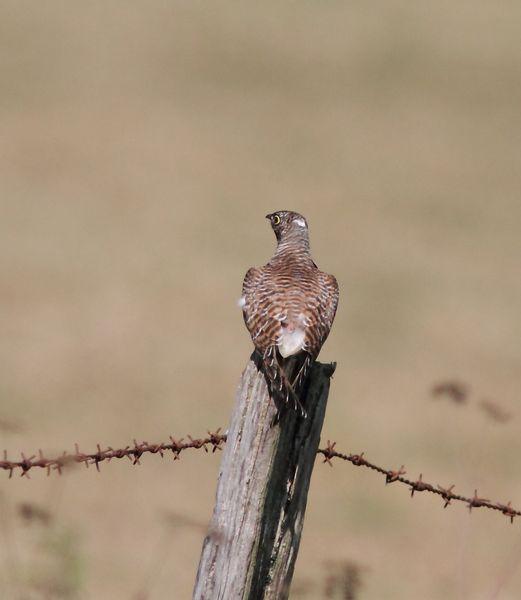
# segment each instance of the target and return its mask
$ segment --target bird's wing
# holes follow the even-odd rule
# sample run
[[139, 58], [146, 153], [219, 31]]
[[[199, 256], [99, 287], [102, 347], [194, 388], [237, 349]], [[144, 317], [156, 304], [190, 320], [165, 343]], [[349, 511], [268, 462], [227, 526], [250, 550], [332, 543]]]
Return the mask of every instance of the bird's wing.
[[277, 310], [277, 305], [274, 301], [275, 285], [272, 278], [268, 277], [264, 267], [252, 267], [247, 272], [243, 283], [242, 294], [242, 304], [244, 320], [256, 348], [264, 353], [267, 348], [276, 344], [280, 321], [275, 317], [280, 317]]
[[334, 320], [338, 304], [339, 294], [339, 290], [337, 281], [335, 277], [326, 273], [319, 272], [318, 277], [316, 294], [313, 298], [310, 308], [306, 313], [308, 323], [307, 332], [307, 350], [316, 358], [328, 336]]
[[262, 362], [262, 369], [266, 377], [271, 396], [275, 402], [287, 403], [292, 401], [302, 415], [306, 414], [298, 396], [283, 367], [279, 362], [277, 347], [278, 336], [281, 328], [281, 321], [287, 314], [280, 298], [280, 292], [276, 280], [268, 274], [264, 268], [258, 268], [252, 267], [246, 274], [243, 284], [241, 303], [245, 322]]

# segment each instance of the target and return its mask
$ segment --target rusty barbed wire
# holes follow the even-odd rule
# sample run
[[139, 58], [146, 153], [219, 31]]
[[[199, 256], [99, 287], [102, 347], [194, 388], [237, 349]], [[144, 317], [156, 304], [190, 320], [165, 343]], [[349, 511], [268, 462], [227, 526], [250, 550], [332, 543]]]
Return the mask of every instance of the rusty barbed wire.
[[499, 423], [503, 424], [508, 422], [513, 418], [513, 414], [507, 411], [503, 408], [496, 402], [492, 400], [484, 398], [480, 401], [478, 407], [491, 419]]
[[[454, 404], [470, 404], [470, 386], [459, 381], [452, 380], [448, 380], [437, 383], [431, 387], [431, 397], [436, 400], [440, 398], [444, 398], [448, 399]], [[477, 405], [477, 408], [481, 410], [489, 419], [500, 424], [505, 424], [513, 418], [514, 414], [506, 410], [496, 401], [489, 398], [482, 398]]]
[[[133, 465], [140, 464], [140, 459], [145, 453], [158, 454], [162, 457], [167, 453], [171, 453], [174, 460], [178, 460], [182, 452], [188, 449], [203, 449], [208, 453], [210, 448], [213, 453], [222, 448], [228, 436], [219, 429], [214, 432], [208, 430], [205, 438], [197, 438], [187, 435], [188, 442], [182, 438], [178, 440], [171, 436], [169, 443], [151, 444], [145, 441], [139, 442], [134, 439], [133, 444], [116, 450], [110, 446], [103, 450], [98, 443], [96, 453], [82, 453], [76, 443], [74, 453], [65, 452], [55, 458], [46, 458], [40, 449], [37, 455], [27, 457], [21, 452], [21, 460], [15, 461], [8, 460], [6, 450], [0, 464], [0, 469], [9, 471], [9, 479], [16, 470], [20, 470], [20, 475], [29, 478], [29, 472], [35, 468], [45, 469], [48, 476], [53, 470], [61, 474], [64, 467], [76, 463], [83, 463], [88, 467], [93, 464], [99, 472], [100, 463], [114, 459], [128, 458]], [[323, 462], [333, 466], [332, 459], [339, 459], [350, 463], [358, 467], [364, 467], [384, 475], [386, 484], [397, 482], [409, 487], [412, 497], [417, 492], [426, 491], [439, 496], [444, 500], [444, 509], [454, 501], [466, 504], [470, 511], [474, 508], [486, 508], [500, 512], [509, 518], [512, 524], [515, 517], [521, 516], [521, 511], [513, 508], [510, 501], [505, 504], [491, 501], [478, 496], [477, 489], [471, 498], [454, 492], [455, 484], [446, 487], [425, 482], [421, 473], [416, 481], [403, 477], [407, 474], [403, 464], [398, 470], [386, 469], [367, 460], [363, 452], [359, 454], [346, 454], [335, 450], [336, 442], [328, 441], [326, 447], [317, 449], [317, 455], [323, 455]]]
[[469, 393], [469, 387], [464, 383], [457, 381], [450, 380], [448, 381], [443, 381], [434, 385], [431, 389], [431, 394], [433, 398], [447, 397], [456, 404], [463, 404], [467, 401]]
[[207, 453], [209, 446], [213, 452], [221, 449], [223, 444], [226, 440], [226, 435], [220, 433], [220, 428], [213, 433], [209, 431], [206, 438], [194, 438], [189, 435], [187, 437], [189, 441], [184, 441], [184, 437], [178, 440], [170, 436], [170, 443], [151, 444], [145, 441], [139, 442], [134, 438], [133, 445], [118, 449], [109, 446], [105, 449], [101, 448], [100, 444], [97, 444], [97, 451], [92, 453], [82, 453], [76, 443], [74, 453], [64, 452], [56, 458], [46, 458], [40, 448], [37, 455], [26, 457], [22, 451], [21, 460], [15, 461], [8, 460], [6, 451], [3, 452], [3, 460], [0, 460], [0, 469], [9, 471], [9, 478], [11, 478], [15, 470], [21, 469], [20, 475], [30, 478], [29, 473], [30, 469], [39, 468], [46, 469], [48, 475], [55, 469], [60, 475], [63, 468], [73, 463], [83, 463], [87, 467], [94, 464], [98, 472], [100, 463], [114, 459], [128, 458], [134, 465], [139, 464], [141, 456], [147, 453], [158, 454], [162, 457], [169, 452], [173, 454], [174, 461], [179, 459], [181, 452], [190, 449], [204, 449]]
[[316, 453], [324, 456], [323, 462], [332, 466], [332, 459], [336, 458], [347, 461], [356, 466], [363, 466], [384, 475], [386, 484], [399, 482], [409, 487], [411, 492], [411, 497], [417, 492], [426, 491], [438, 495], [444, 499], [444, 508], [450, 505], [453, 500], [467, 504], [470, 512], [473, 508], [486, 508], [498, 511], [510, 518], [512, 524], [515, 516], [521, 516], [521, 512], [513, 507], [510, 501], [505, 504], [492, 502], [488, 499], [479, 497], [476, 489], [472, 497], [468, 497], [454, 493], [455, 484], [445, 487], [431, 484], [423, 480], [422, 474], [414, 481], [403, 476], [407, 473], [403, 464], [398, 470], [386, 469], [370, 462], [364, 457], [364, 453], [358, 454], [345, 454], [335, 450], [336, 442], [328, 441], [326, 448], [320, 449]]

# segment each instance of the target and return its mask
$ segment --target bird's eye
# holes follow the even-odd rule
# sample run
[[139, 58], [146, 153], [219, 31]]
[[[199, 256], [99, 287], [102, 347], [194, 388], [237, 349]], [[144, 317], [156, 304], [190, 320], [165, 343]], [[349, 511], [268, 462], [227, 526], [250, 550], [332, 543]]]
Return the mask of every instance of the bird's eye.
[[281, 221], [281, 219], [278, 215], [274, 215], [272, 221], [274, 225], [279, 225]]

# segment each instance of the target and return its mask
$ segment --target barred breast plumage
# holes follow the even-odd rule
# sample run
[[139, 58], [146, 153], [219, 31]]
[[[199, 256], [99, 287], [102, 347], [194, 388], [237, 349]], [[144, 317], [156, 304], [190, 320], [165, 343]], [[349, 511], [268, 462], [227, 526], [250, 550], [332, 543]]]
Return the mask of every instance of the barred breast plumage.
[[[241, 302], [245, 322], [262, 362], [272, 394], [283, 395], [286, 401], [292, 398], [296, 405], [300, 405], [298, 395], [303, 385], [310, 366], [317, 357], [330, 331], [337, 308], [339, 292], [335, 277], [319, 270], [311, 257], [307, 222], [302, 215], [289, 211], [279, 211], [266, 216], [270, 220], [278, 241], [276, 253], [266, 265], [249, 269], [244, 280]], [[298, 367], [291, 382], [285, 372], [284, 367], [290, 357], [297, 357]]]

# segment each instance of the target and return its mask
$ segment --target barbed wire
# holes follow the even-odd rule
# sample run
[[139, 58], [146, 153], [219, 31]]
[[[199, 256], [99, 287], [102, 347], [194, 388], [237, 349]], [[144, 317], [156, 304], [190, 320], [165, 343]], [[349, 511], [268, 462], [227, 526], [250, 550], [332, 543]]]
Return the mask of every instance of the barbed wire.
[[[16, 470], [20, 470], [20, 475], [30, 479], [29, 471], [36, 468], [46, 469], [47, 475], [56, 470], [60, 475], [67, 465], [84, 463], [86, 467], [94, 464], [98, 472], [100, 463], [114, 459], [128, 458], [133, 465], [140, 464], [140, 459], [145, 453], [158, 454], [162, 457], [167, 453], [171, 453], [174, 460], [178, 460], [182, 452], [188, 449], [203, 449], [208, 453], [210, 448], [212, 453], [222, 449], [227, 437], [219, 428], [215, 432], [207, 431], [207, 436], [203, 438], [194, 438], [188, 434], [186, 442], [184, 438], [177, 440], [171, 436], [168, 443], [151, 444], [145, 441], [139, 442], [134, 439], [132, 445], [117, 449], [110, 446], [104, 449], [98, 443], [96, 452], [82, 453], [76, 443], [74, 453], [64, 452], [56, 458], [46, 458], [40, 449], [37, 455], [27, 457], [21, 452], [21, 460], [15, 461], [8, 460], [7, 453], [4, 449], [3, 458], [0, 462], [0, 469], [8, 471], [10, 479]], [[445, 487], [425, 482], [421, 473], [416, 481], [403, 476], [407, 474], [403, 464], [398, 470], [386, 469], [371, 462], [364, 457], [364, 452], [357, 454], [346, 454], [335, 450], [336, 442], [328, 441], [326, 447], [317, 449], [317, 454], [324, 457], [323, 462], [333, 466], [332, 459], [340, 459], [358, 467], [365, 467], [385, 476], [385, 484], [398, 482], [409, 487], [412, 497], [417, 492], [426, 491], [439, 496], [444, 500], [444, 509], [454, 501], [466, 504], [470, 511], [475, 508], [486, 508], [500, 512], [509, 518], [512, 524], [515, 517], [521, 516], [521, 511], [513, 508], [510, 501], [504, 504], [479, 497], [476, 489], [472, 498], [454, 492], [455, 484]]]
[[511, 524], [515, 516], [521, 516], [521, 511], [512, 507], [510, 501], [505, 504], [492, 502], [488, 499], [479, 497], [476, 489], [472, 497], [468, 497], [454, 493], [455, 484], [445, 487], [438, 485], [434, 485], [424, 481], [421, 473], [416, 481], [403, 477], [406, 473], [404, 464], [397, 470], [386, 469], [370, 462], [364, 456], [364, 451], [360, 454], [345, 454], [335, 450], [336, 442], [328, 441], [326, 448], [318, 449], [316, 453], [324, 456], [323, 462], [332, 466], [331, 459], [336, 458], [347, 461], [356, 466], [366, 467], [385, 476], [385, 484], [398, 482], [410, 487], [411, 497], [417, 492], [426, 491], [438, 495], [444, 499], [444, 508], [450, 505], [453, 500], [467, 504], [470, 512], [473, 508], [479, 508], [483, 507], [498, 511], [510, 518]]
[[9, 471], [9, 478], [11, 478], [15, 470], [21, 469], [20, 475], [30, 478], [29, 473], [31, 469], [38, 468], [46, 469], [48, 475], [55, 469], [60, 475], [65, 466], [76, 463], [83, 463], [87, 467], [94, 464], [98, 472], [100, 463], [114, 459], [128, 458], [133, 465], [140, 464], [140, 457], [145, 453], [158, 454], [162, 457], [169, 452], [173, 454], [174, 461], [179, 459], [181, 452], [190, 449], [204, 449], [207, 453], [209, 446], [213, 452], [222, 448], [222, 444], [226, 441], [226, 434], [220, 434], [220, 428], [213, 433], [208, 431], [207, 437], [195, 439], [189, 435], [187, 437], [189, 441], [184, 441], [184, 438], [177, 440], [170, 435], [170, 443], [151, 444], [145, 441], [139, 442], [134, 438], [132, 446], [116, 449], [110, 446], [104, 449], [97, 443], [97, 452], [89, 453], [84, 453], [80, 451], [78, 444], [75, 444], [75, 452], [71, 453], [64, 452], [56, 458], [46, 458], [40, 448], [37, 455], [26, 457], [22, 451], [21, 460], [15, 461], [8, 460], [6, 451], [3, 452], [3, 460], [0, 460], [0, 469]]

